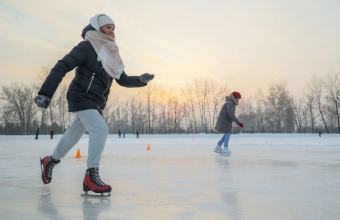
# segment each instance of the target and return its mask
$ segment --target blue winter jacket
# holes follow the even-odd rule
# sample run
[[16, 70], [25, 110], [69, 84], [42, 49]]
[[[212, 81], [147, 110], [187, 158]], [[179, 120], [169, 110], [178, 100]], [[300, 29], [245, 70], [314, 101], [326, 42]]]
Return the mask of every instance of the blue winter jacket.
[[[105, 108], [113, 78], [109, 76], [103, 68], [101, 62], [97, 60], [97, 55], [90, 42], [88, 41], [82, 41], [76, 46], [53, 67], [38, 93], [38, 94], [47, 96], [47, 97], [52, 98], [57, 88], [65, 75], [76, 67], [75, 76], [69, 86], [67, 93], [67, 97], [69, 112], [73, 112], [91, 109], [96, 109], [101, 113]], [[119, 85], [130, 88], [135, 87], [142, 87], [146, 85], [146, 83], [141, 82], [138, 76], [128, 76], [123, 72], [119, 80], [115, 80]], [[86, 31], [95, 30], [90, 24], [82, 31], [82, 36], [84, 39]]]

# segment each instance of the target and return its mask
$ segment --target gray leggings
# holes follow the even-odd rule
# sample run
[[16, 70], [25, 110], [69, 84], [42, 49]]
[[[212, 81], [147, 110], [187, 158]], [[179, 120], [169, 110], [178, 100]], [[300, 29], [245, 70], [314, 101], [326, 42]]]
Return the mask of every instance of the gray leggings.
[[76, 112], [76, 116], [70, 126], [59, 141], [52, 155], [53, 158], [58, 160], [64, 157], [71, 149], [81, 138], [85, 131], [89, 131], [89, 144], [88, 151], [87, 168], [95, 168], [99, 167], [100, 160], [102, 155], [106, 140], [107, 139], [108, 129], [107, 125], [102, 117], [98, 111], [94, 109], [90, 109], [88, 110], [80, 111]]

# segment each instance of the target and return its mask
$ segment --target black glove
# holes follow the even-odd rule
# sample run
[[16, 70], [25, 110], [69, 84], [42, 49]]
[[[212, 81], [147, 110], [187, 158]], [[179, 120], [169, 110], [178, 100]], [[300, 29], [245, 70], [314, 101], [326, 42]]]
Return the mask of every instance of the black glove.
[[38, 107], [41, 107], [46, 109], [49, 105], [51, 101], [51, 99], [43, 95], [39, 95], [34, 99], [36, 100], [34, 100]]
[[140, 81], [144, 83], [148, 83], [150, 81], [154, 78], [154, 75], [153, 74], [145, 73], [139, 76]]

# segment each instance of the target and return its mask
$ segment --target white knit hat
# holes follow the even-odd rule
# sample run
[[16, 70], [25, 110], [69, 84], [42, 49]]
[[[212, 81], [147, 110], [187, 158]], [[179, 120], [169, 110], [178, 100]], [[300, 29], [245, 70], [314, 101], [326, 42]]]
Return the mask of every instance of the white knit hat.
[[90, 19], [90, 25], [98, 31], [100, 31], [100, 27], [105, 26], [103, 25], [111, 24], [115, 25], [113, 21], [110, 17], [105, 14], [98, 14], [96, 15]]
[[98, 19], [98, 23], [99, 27], [101, 27], [108, 24], [113, 24], [114, 26], [114, 23], [112, 19], [108, 16], [106, 15], [101, 15], [103, 16], [99, 16]]

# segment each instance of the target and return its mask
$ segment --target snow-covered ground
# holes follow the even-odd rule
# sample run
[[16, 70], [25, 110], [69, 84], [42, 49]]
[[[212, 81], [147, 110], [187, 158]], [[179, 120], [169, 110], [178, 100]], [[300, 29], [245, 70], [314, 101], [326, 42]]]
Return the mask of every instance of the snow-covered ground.
[[[86, 167], [88, 135], [84, 135], [80, 141], [54, 169], [52, 183], [43, 186], [40, 176], [39, 158], [51, 154], [61, 135], [55, 135], [53, 141], [47, 136], [39, 135], [39, 140], [35, 140], [33, 136], [0, 136], [0, 219], [212, 219], [269, 219], [339, 219], [340, 213], [340, 135], [332, 134], [323, 134], [321, 138], [316, 134], [244, 134], [232, 135], [229, 147], [232, 152], [232, 156], [223, 156], [212, 152], [221, 135], [189, 134], [191, 135], [140, 135], [139, 140], [133, 135], [127, 135], [125, 139], [119, 139], [117, 135], [109, 135], [100, 166], [100, 174], [103, 181], [111, 185], [113, 189], [110, 198], [84, 198], [80, 196], [82, 192], [82, 183]], [[77, 149], [81, 150], [82, 158], [75, 159]], [[151, 150], [146, 150], [149, 143]]]

